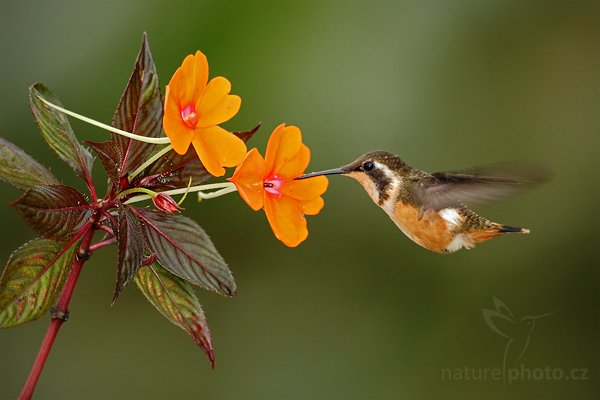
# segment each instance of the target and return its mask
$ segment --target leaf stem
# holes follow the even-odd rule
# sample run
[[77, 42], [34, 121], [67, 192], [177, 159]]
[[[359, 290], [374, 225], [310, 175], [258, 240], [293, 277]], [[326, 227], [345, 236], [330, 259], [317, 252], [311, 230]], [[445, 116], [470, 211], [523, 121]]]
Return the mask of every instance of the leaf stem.
[[93, 244], [89, 247], [89, 251], [93, 253], [94, 252], [99, 249], [115, 243], [116, 243], [116, 237], [111, 237], [111, 238], [103, 240]]
[[[197, 192], [201, 191], [217, 189], [228, 188], [232, 186], [235, 187], [233, 183], [229, 182], [224, 182], [222, 183], [218, 183], [202, 185], [194, 186], [187, 188], [174, 189], [161, 192], [168, 195], [172, 195], [183, 194], [187, 192]], [[125, 202], [124, 204], [129, 204], [145, 200], [151, 199], [153, 197], [149, 195], [141, 195], [139, 196], [133, 197]]]
[[70, 116], [90, 124], [120, 135], [136, 140], [148, 143], [157, 144], [169, 144], [171, 140], [167, 137], [162, 137], [156, 138], [139, 135], [119, 129], [84, 116], [68, 110], [50, 102], [38, 95], [37, 97], [45, 104], [50, 107], [62, 112]]
[[94, 233], [94, 229], [88, 229], [83, 236], [80, 246], [60, 296], [54, 308], [51, 313], [51, 319], [50, 324], [41, 345], [31, 371], [25, 384], [19, 396], [20, 400], [30, 400], [35, 389], [41, 373], [62, 323], [68, 319], [68, 307], [76, 285], [81, 270], [90, 253], [90, 244]]
[[112, 229], [108, 226], [104, 225], [100, 225], [99, 227], [98, 225], [98, 229], [103, 231], [110, 235], [114, 236], [114, 233]]
[[130, 183], [137, 175], [138, 175], [155, 162], [171, 150], [172, 150], [172, 145], [169, 144], [151, 157], [130, 174], [128, 178]]
[[85, 177], [86, 185], [88, 188], [92, 201], [92, 202], [96, 202], [98, 200], [98, 196], [94, 185], [93, 179], [91, 175], [91, 171], [89, 171], [85, 165], [83, 166], [85, 173]]

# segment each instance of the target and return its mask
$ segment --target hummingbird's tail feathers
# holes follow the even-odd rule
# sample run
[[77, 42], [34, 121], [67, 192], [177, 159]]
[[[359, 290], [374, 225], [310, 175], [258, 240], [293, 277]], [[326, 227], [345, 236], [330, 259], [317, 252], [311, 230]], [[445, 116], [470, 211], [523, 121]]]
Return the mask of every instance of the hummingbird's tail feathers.
[[514, 227], [506, 225], [500, 225], [498, 231], [504, 233], [514, 233], [529, 234], [530, 230], [525, 228], [519, 227]]
[[509, 226], [487, 221], [487, 227], [482, 229], [476, 229], [461, 236], [464, 242], [463, 247], [468, 248], [472, 247], [476, 244], [484, 242], [491, 239], [502, 235], [506, 233], [516, 233], [527, 234], [530, 232], [527, 228]]

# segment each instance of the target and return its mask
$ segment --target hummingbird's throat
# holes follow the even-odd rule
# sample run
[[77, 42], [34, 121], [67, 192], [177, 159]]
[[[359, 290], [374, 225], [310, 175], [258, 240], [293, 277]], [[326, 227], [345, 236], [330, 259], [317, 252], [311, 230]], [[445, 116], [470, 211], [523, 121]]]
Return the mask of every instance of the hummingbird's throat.
[[277, 197], [281, 196], [281, 188], [283, 184], [284, 179], [276, 176], [272, 176], [264, 180], [263, 185], [266, 192], [273, 196]]

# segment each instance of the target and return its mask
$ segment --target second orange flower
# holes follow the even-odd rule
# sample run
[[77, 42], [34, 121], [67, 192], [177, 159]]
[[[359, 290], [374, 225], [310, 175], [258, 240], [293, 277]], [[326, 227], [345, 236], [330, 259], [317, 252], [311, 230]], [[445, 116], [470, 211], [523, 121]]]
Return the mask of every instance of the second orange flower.
[[237, 114], [241, 104], [241, 100], [239, 96], [229, 94], [231, 90], [231, 83], [225, 77], [216, 77], [208, 81], [209, 72], [207, 58], [199, 50], [193, 55], [188, 55], [173, 76], [166, 88], [163, 127], [166, 135], [170, 138], [174, 151], [184, 155], [192, 144], [200, 160], [210, 174], [222, 177], [225, 173], [224, 167], [233, 167], [237, 165], [243, 160], [246, 153], [245, 143], [237, 137], [219, 126]]
[[304, 215], [317, 215], [325, 204], [321, 196], [327, 190], [328, 182], [327, 177], [321, 176], [304, 180], [294, 180], [305, 172], [310, 160], [310, 152], [307, 146], [302, 143], [301, 131], [296, 127], [282, 124], [273, 131], [268, 142], [265, 158], [263, 158], [256, 148], [249, 151], [244, 160], [237, 168], [234, 174], [229, 180], [235, 184], [239, 193], [249, 206], [256, 211], [264, 209], [270, 225], [276, 237], [289, 247], [295, 247], [307, 238], [308, 234], [307, 225]]

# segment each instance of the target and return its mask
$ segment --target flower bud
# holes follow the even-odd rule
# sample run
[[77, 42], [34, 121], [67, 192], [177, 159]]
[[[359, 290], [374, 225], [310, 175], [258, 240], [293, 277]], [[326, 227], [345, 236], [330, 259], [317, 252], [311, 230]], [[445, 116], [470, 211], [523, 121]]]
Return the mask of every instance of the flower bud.
[[159, 193], [153, 198], [153, 202], [157, 209], [165, 212], [171, 214], [178, 212], [182, 209], [172, 197], [163, 193]]

